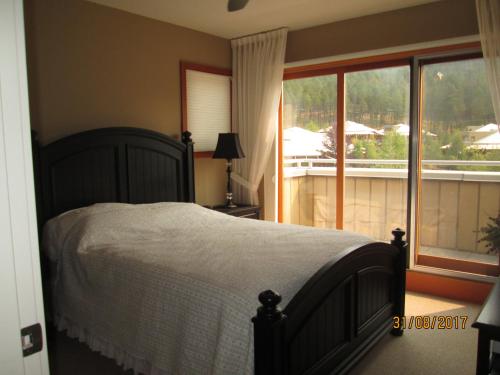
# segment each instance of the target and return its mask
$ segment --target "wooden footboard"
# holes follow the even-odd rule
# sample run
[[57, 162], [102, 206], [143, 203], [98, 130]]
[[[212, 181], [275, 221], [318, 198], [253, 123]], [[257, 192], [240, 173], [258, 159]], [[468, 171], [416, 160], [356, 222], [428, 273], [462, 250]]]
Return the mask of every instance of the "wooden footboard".
[[404, 232], [397, 228], [393, 231], [394, 239], [391, 244], [375, 243], [341, 253], [316, 273], [293, 298], [282, 312], [278, 306], [281, 296], [270, 290], [260, 293], [259, 298], [262, 305], [258, 310], [257, 316], [253, 318], [255, 347], [255, 375], [338, 374], [346, 373], [388, 331], [400, 336], [403, 330], [393, 329], [393, 317], [404, 315], [405, 270], [406, 266], [406, 244], [403, 240]]

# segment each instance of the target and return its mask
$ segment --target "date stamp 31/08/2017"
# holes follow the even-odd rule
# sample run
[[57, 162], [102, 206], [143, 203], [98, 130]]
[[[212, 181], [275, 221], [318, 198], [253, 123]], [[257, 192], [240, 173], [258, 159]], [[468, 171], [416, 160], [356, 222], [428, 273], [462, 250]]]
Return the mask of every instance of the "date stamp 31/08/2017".
[[393, 316], [393, 328], [398, 329], [427, 329], [450, 330], [454, 329], [457, 330], [466, 328], [466, 323], [468, 319], [468, 316], [460, 316], [432, 315], [434, 316], [426, 315], [419, 315], [415, 316]]

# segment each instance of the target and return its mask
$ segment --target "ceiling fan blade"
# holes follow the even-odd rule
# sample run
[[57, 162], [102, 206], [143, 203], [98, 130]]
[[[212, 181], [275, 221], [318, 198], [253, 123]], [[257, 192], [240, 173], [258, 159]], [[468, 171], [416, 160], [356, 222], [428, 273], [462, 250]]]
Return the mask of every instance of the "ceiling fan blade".
[[248, 2], [248, 0], [228, 0], [228, 6], [227, 8], [229, 12], [237, 11], [242, 9], [245, 7]]

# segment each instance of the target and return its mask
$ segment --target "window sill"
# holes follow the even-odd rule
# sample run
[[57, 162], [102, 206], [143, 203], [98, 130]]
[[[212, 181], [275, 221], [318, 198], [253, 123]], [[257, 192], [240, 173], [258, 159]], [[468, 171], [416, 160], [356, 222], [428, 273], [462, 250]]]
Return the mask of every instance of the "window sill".
[[422, 266], [415, 266], [407, 271], [407, 290], [415, 292], [433, 295], [441, 297], [482, 304], [487, 297], [494, 283], [498, 278], [496, 277], [486, 276], [434, 268]]

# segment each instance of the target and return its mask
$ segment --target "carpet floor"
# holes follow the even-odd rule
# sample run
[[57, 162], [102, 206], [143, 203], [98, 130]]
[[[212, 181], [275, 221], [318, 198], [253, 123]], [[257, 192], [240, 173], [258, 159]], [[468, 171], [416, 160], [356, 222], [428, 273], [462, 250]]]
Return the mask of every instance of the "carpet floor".
[[[416, 322], [415, 317], [424, 316], [436, 316], [436, 322], [443, 316], [458, 317], [459, 329], [423, 329], [407, 328], [401, 337], [386, 336], [368, 353], [351, 373], [358, 375], [378, 374], [391, 375], [401, 374], [410, 375], [475, 375], [477, 344], [477, 330], [471, 327], [479, 312], [480, 306], [441, 298], [411, 293], [407, 293], [406, 302], [407, 326], [412, 315], [414, 324]], [[460, 317], [467, 317], [465, 328], [462, 330]]]
[[[371, 350], [353, 370], [350, 374], [361, 375], [418, 375], [450, 375], [471, 375], [475, 373], [477, 334], [477, 330], [470, 327], [479, 312], [479, 306], [440, 298], [411, 293], [407, 293], [406, 302], [407, 326], [412, 318], [414, 323], [423, 321], [417, 316], [436, 316], [436, 327], [440, 316], [467, 317], [465, 329], [461, 328], [462, 319], [458, 319], [459, 329], [425, 329], [407, 328], [402, 337], [386, 336]], [[112, 360], [104, 357], [90, 350], [87, 346], [67, 337], [64, 333], [49, 332], [48, 343], [50, 367], [52, 375], [133, 375], [132, 371], [124, 371]]]

